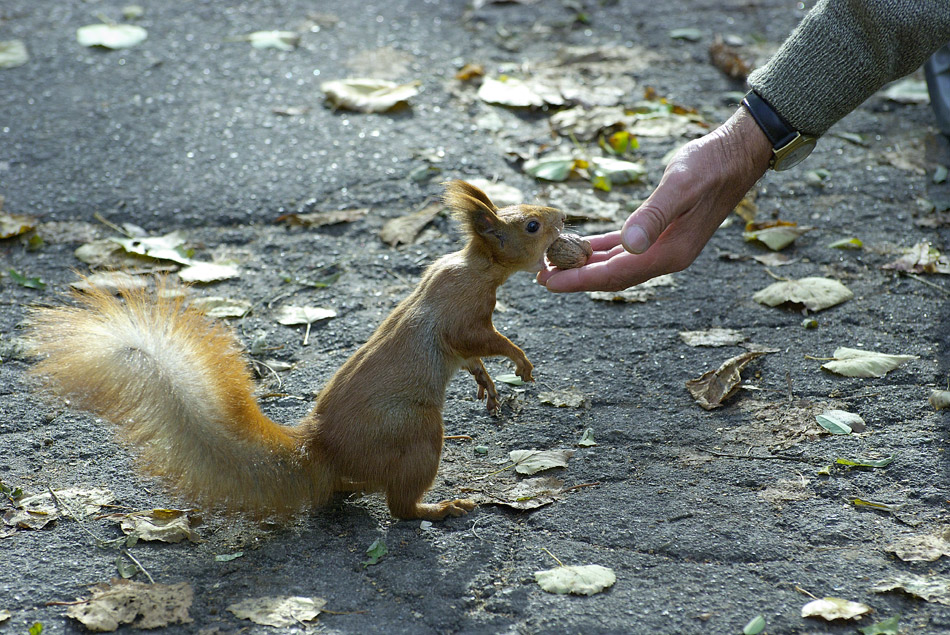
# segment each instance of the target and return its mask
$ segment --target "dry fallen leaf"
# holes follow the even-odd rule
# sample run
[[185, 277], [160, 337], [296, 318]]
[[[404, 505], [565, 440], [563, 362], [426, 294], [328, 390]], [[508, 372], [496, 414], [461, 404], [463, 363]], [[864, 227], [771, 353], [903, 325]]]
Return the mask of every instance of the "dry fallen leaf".
[[587, 402], [583, 393], [573, 387], [566, 389], [542, 392], [538, 394], [539, 399], [541, 403], [549, 404], [557, 407], [580, 408], [585, 406]]
[[577, 106], [572, 108], [561, 110], [553, 114], [550, 119], [550, 125], [561, 135], [566, 137], [571, 136], [579, 140], [585, 141], [594, 140], [601, 132], [606, 131], [622, 130], [632, 126], [637, 119], [636, 115], [627, 113], [626, 109], [620, 106], [596, 106], [588, 108]]
[[484, 68], [481, 64], [473, 63], [467, 63], [457, 71], [454, 77], [460, 81], [469, 81], [476, 78], [484, 76], [485, 73]]
[[916, 360], [919, 356], [907, 355], [894, 355], [844, 347], [838, 347], [833, 354], [834, 360], [824, 363], [821, 368], [843, 376], [867, 378], [880, 377], [909, 361]]
[[807, 277], [797, 280], [788, 280], [774, 283], [754, 294], [752, 299], [762, 304], [774, 307], [784, 304], [802, 305], [812, 311], [819, 311], [836, 305], [852, 298], [853, 294], [845, 285], [833, 279], [814, 277]]
[[756, 202], [758, 192], [754, 189], [749, 191], [741, 201], [737, 205], [734, 210], [735, 213], [747, 223], [753, 222], [758, 212], [758, 208]]
[[521, 511], [532, 510], [553, 503], [561, 492], [564, 482], [554, 477], [536, 477], [522, 480], [511, 486], [500, 491], [487, 493], [487, 502], [504, 506]]
[[721, 37], [717, 36], [709, 48], [709, 54], [710, 60], [714, 66], [733, 79], [741, 80], [745, 80], [751, 71], [749, 63], [742, 57], [737, 48], [729, 45], [724, 42]]
[[950, 261], [931, 245], [930, 241], [923, 241], [905, 250], [903, 255], [894, 261], [882, 266], [883, 269], [891, 269], [903, 272], [914, 273], [929, 273], [950, 274]]
[[191, 542], [200, 542], [199, 536], [191, 527], [194, 520], [187, 511], [166, 509], [155, 509], [135, 512], [122, 516], [120, 520], [120, 527], [126, 535], [132, 535], [143, 541], [160, 541], [170, 543], [177, 543], [187, 539]]
[[82, 278], [78, 281], [71, 283], [72, 287], [81, 291], [89, 291], [93, 289], [98, 289], [105, 290], [114, 295], [122, 291], [142, 290], [148, 285], [144, 277], [134, 276], [122, 271], [107, 271], [89, 275]]
[[272, 30], [268, 31], [259, 31], [248, 34], [247, 39], [254, 48], [263, 49], [275, 49], [285, 51], [292, 51], [298, 46], [300, 38], [300, 34], [292, 31], [283, 31]]
[[278, 597], [265, 597], [248, 599], [228, 606], [227, 610], [233, 613], [236, 617], [249, 620], [255, 623], [280, 628], [286, 628], [300, 626], [302, 622], [308, 622], [314, 620], [320, 613], [326, 602], [323, 598], [315, 597], [280, 596]]
[[928, 87], [925, 81], [911, 77], [899, 80], [889, 85], [882, 91], [882, 95], [886, 98], [899, 103], [910, 104], [926, 104], [930, 102]]
[[950, 555], [950, 543], [947, 539], [949, 531], [945, 530], [936, 534], [918, 534], [903, 536], [886, 546], [885, 551], [893, 553], [903, 561], [935, 561], [944, 556]]
[[425, 226], [429, 224], [444, 208], [443, 204], [435, 202], [427, 205], [421, 209], [408, 215], [393, 219], [387, 222], [380, 231], [379, 235], [382, 241], [392, 246], [397, 246], [401, 244], [411, 244]]
[[125, 238], [112, 237], [108, 240], [122, 247], [127, 253], [159, 260], [167, 260], [184, 265], [189, 265], [193, 262], [184, 247], [185, 237], [181, 232], [177, 230], [161, 236], [140, 236]]
[[536, 81], [519, 79], [513, 77], [504, 76], [497, 78], [485, 77], [478, 91], [478, 98], [487, 103], [516, 108], [539, 108], [546, 105], [559, 106], [564, 105], [564, 101], [560, 93], [543, 84]]
[[10, 40], [0, 41], [0, 69], [6, 69], [15, 68], [26, 64], [29, 60], [29, 54], [24, 42], [18, 39]]
[[518, 473], [529, 475], [549, 469], [567, 467], [568, 461], [574, 454], [574, 450], [514, 450], [509, 453], [510, 460], [515, 463], [515, 468]]
[[251, 311], [252, 305], [251, 301], [233, 299], [217, 296], [204, 296], [195, 298], [190, 302], [191, 306], [207, 316], [218, 319], [227, 318], [238, 318], [243, 317]]
[[698, 378], [687, 381], [685, 385], [698, 404], [705, 409], [710, 410], [722, 406], [724, 401], [730, 397], [738, 390], [741, 380], [741, 371], [749, 362], [767, 353], [750, 351], [731, 358], [722, 364], [718, 369], [706, 372]]
[[722, 328], [711, 328], [711, 329], [696, 331], [685, 331], [678, 333], [683, 342], [689, 346], [696, 347], [715, 347], [732, 346], [738, 344], [746, 339], [742, 333], [734, 329]]
[[832, 409], [823, 412], [816, 416], [816, 421], [826, 430], [834, 434], [849, 434], [852, 432], [863, 432], [867, 427], [865, 421], [860, 415], [839, 409]]
[[293, 225], [316, 228], [343, 223], [348, 223], [363, 219], [370, 210], [367, 208], [353, 208], [355, 209], [336, 210], [321, 212], [299, 213], [286, 214], [277, 218], [275, 222], [284, 222], [289, 225]]
[[899, 590], [928, 601], [950, 606], [950, 578], [943, 576], [925, 576], [906, 573], [893, 576], [876, 584], [871, 590], [877, 593], [881, 593]]
[[840, 598], [828, 597], [812, 601], [803, 606], [801, 612], [801, 617], [820, 617], [829, 621], [840, 619], [846, 620], [857, 619], [871, 611], [870, 606]]
[[773, 251], [779, 251], [791, 244], [799, 237], [812, 230], [811, 226], [799, 226], [793, 222], [776, 220], [765, 222], [748, 222], [743, 233], [743, 238], [747, 241], [756, 241], [763, 244]]
[[219, 263], [192, 261], [189, 265], [181, 269], [178, 274], [181, 280], [190, 283], [209, 283], [234, 278], [240, 276], [240, 271], [234, 264], [226, 263]]
[[562, 566], [547, 570], [535, 572], [535, 580], [542, 589], [550, 593], [563, 594], [592, 595], [612, 586], [616, 581], [616, 577], [612, 569], [598, 565], [586, 565], [582, 566]]
[[407, 101], [418, 93], [419, 82], [413, 82], [401, 84], [386, 80], [369, 78], [355, 78], [325, 82], [320, 86], [329, 102], [333, 107], [368, 113], [378, 113], [385, 112]]
[[67, 616], [80, 621], [87, 629], [95, 631], [114, 631], [124, 624], [132, 624], [133, 628], [146, 629], [162, 628], [173, 624], [181, 624], [193, 622], [188, 613], [193, 601], [192, 587], [186, 582], [171, 585], [138, 583], [130, 580], [115, 579], [110, 583], [103, 583], [90, 588], [92, 597], [71, 606], [66, 611]]
[[76, 34], [78, 43], [83, 46], [90, 47], [99, 46], [111, 49], [122, 49], [132, 47], [147, 39], [147, 31], [140, 26], [128, 24], [109, 24], [103, 23], [85, 26], [78, 28]]
[[[19, 214], [0, 213], [0, 239], [10, 238], [31, 231], [37, 225], [37, 219], [31, 216]], [[2, 208], [3, 198], [0, 196], [0, 208]]]
[[38, 529], [61, 517], [73, 517], [77, 515], [81, 519], [99, 512], [103, 506], [112, 504], [116, 499], [110, 490], [102, 489], [68, 488], [20, 498], [16, 509], [7, 511], [2, 518], [7, 525], [27, 529]]

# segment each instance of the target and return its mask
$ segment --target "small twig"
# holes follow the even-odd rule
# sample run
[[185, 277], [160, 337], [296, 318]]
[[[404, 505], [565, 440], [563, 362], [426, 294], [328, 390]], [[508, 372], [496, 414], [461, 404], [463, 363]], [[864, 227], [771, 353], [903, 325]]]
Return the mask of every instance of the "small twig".
[[274, 377], [278, 383], [278, 389], [282, 387], [282, 380], [278, 373], [270, 366], [266, 363], [262, 361], [256, 360], [251, 360], [252, 364], [256, 367], [261, 366], [268, 370]]
[[365, 614], [369, 611], [364, 610], [343, 612], [344, 611], [335, 611], [324, 609], [320, 609], [320, 612], [332, 615], [354, 615]]
[[585, 483], [567, 487], [560, 490], [562, 492], [566, 492], [572, 490], [583, 488], [596, 486], [600, 485], [600, 482], [591, 482], [589, 483]]
[[151, 584], [155, 584], [154, 580], [150, 574], [138, 560], [129, 552], [125, 549], [121, 549], [121, 554], [129, 558], [139, 569], [148, 579]]
[[[101, 538], [85, 526], [84, 521], [57, 496], [49, 485], [48, 490], [55, 504], [67, 513], [76, 521], [80, 528], [95, 540], [98, 546], [103, 547], [109, 545], [111, 541]], [[122, 548], [119, 552], [128, 557], [145, 575], [149, 579], [150, 583], [155, 584], [154, 579], [135, 557], [130, 554], [126, 549]]]
[[466, 435], [446, 435], [442, 438], [445, 440], [463, 440], [474, 441], [473, 437]]
[[833, 361], [838, 358], [832, 357], [828, 357], [824, 358], [816, 357], [809, 355], [803, 355], [804, 359], [806, 359], [814, 361]]
[[787, 282], [789, 281], [789, 278], [782, 277], [778, 275], [771, 271], [768, 267], [764, 267], [764, 271], [770, 276], [778, 281]]
[[273, 305], [277, 302], [285, 298], [293, 295], [296, 291], [295, 289], [294, 291], [290, 291], [277, 295], [270, 300], [266, 302], [266, 307], [269, 309], [273, 308]]
[[113, 230], [130, 238], [133, 237], [131, 233], [125, 229], [117, 225], [111, 221], [105, 218], [101, 213], [97, 211], [93, 215], [96, 220]]
[[941, 285], [935, 283], [924, 279], [917, 275], [912, 273], [905, 273], [906, 276], [919, 282], [926, 285], [938, 290], [946, 295], [950, 295], [950, 291]]
[[556, 561], [559, 566], [563, 567], [564, 565], [557, 557], [546, 548], [545, 547], [541, 547], [541, 549], [545, 552], [552, 558]]
[[847, 400], [880, 397], [882, 393], [866, 393], [864, 394], [840, 395], [836, 395], [832, 394], [828, 396], [834, 399]]
[[265, 399], [278, 398], [288, 398], [295, 399], [301, 401], [306, 401], [309, 399], [306, 397], [300, 396], [287, 393], [275, 392], [270, 392], [259, 395], [261, 400]]
[[478, 477], [474, 477], [473, 481], [474, 480], [482, 480], [488, 478], [513, 467], [517, 465], [517, 463], [512, 463], [502, 468], [488, 474]]
[[476, 531], [476, 527], [478, 523], [485, 518], [484, 516], [475, 520], [472, 524], [471, 530], [474, 537], [479, 538], [477, 539], [482, 540], [481, 536], [478, 535]]
[[771, 455], [743, 455], [719, 452], [712, 450], [702, 450], [705, 452], [714, 456], [725, 458], [742, 459], [775, 460], [781, 460], [810, 463], [810, 460], [800, 457], [796, 457], [785, 455], [769, 454]]
[[813, 599], [818, 599], [816, 596], [804, 589], [797, 585], [795, 585], [794, 589], [798, 592], [812, 598]]

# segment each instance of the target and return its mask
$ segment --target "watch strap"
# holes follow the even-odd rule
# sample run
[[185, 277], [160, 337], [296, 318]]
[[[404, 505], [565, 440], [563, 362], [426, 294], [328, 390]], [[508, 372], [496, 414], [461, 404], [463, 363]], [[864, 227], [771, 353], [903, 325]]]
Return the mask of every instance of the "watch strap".
[[750, 91], [743, 99], [742, 104], [747, 110], [768, 138], [775, 150], [782, 148], [801, 134], [796, 130], [783, 118], [776, 111], [768, 102], [754, 91]]

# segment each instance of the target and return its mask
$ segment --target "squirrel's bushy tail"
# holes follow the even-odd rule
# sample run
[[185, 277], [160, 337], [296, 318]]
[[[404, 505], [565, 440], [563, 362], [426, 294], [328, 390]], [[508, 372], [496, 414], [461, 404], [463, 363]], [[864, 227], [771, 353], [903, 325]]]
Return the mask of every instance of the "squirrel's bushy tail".
[[54, 393], [115, 424], [121, 437], [139, 448], [145, 470], [161, 476], [185, 496], [213, 506], [258, 513], [291, 511], [301, 506], [324, 502], [329, 490], [324, 472], [306, 452], [306, 445], [294, 428], [279, 426], [261, 412], [253, 396], [253, 381], [233, 335], [225, 328], [184, 305], [181, 293], [168, 293], [170, 287], [162, 281], [156, 294], [145, 291], [124, 291], [119, 299], [100, 289], [76, 294], [76, 305], [33, 309], [27, 342], [42, 359], [32, 370]]

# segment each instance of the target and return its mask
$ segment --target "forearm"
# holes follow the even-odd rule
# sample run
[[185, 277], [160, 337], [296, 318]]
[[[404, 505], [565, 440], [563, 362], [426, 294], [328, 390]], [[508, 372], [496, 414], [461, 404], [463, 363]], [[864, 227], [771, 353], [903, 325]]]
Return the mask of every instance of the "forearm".
[[750, 86], [770, 103], [795, 128], [805, 133], [821, 135], [833, 124], [853, 110], [886, 83], [914, 71], [935, 50], [950, 40], [950, 0], [820, 0], [795, 31], [766, 65], [753, 72], [749, 79]]

